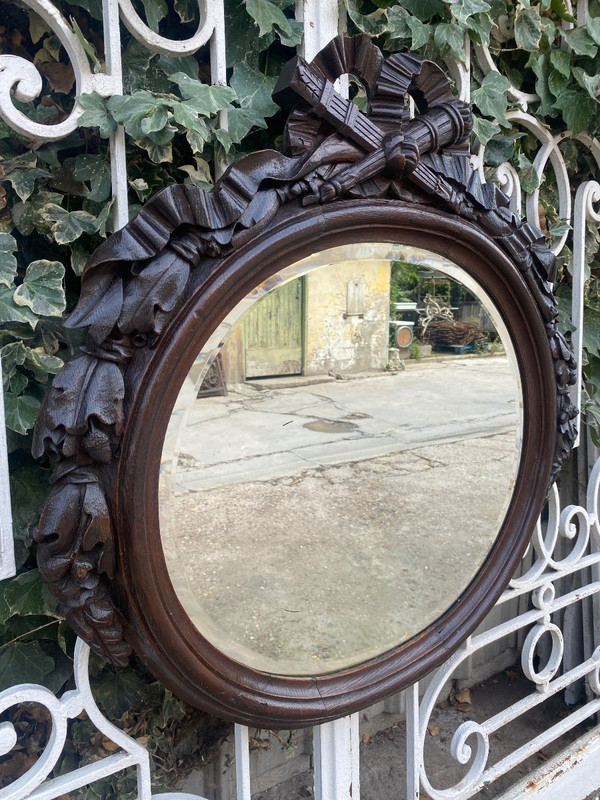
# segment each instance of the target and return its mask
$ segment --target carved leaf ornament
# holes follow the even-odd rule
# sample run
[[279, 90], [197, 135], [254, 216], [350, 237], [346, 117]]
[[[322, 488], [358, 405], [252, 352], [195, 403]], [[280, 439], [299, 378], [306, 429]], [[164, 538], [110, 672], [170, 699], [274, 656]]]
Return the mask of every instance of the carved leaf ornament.
[[[555, 448], [550, 478], [554, 478], [573, 443], [575, 410], [568, 396], [576, 372], [572, 352], [557, 328], [557, 309], [551, 289], [558, 261], [546, 246], [542, 232], [510, 211], [508, 199], [496, 185], [485, 184], [470, 164], [468, 142], [473, 123], [469, 106], [453, 97], [448, 80], [438, 65], [410, 54], [397, 54], [385, 59], [367, 36], [336, 37], [310, 64], [297, 56], [284, 67], [273, 99], [290, 110], [282, 153], [269, 150], [251, 154], [234, 163], [210, 193], [189, 185], [168, 186], [147, 203], [134, 220], [97, 248], [83, 273], [81, 298], [66, 325], [88, 329], [83, 351], [56, 376], [42, 406], [35, 431], [33, 453], [51, 458], [53, 487], [43, 507], [35, 534], [40, 572], [77, 634], [105, 659], [122, 666], [131, 652], [126, 621], [118, 610], [111, 586], [117, 549], [110, 487], [127, 423], [126, 371], [136, 360], [136, 353], [154, 348], [174, 311], [188, 298], [192, 281], [196, 288], [219, 269], [224, 258], [263, 233], [275, 215], [289, 212], [290, 217], [309, 207], [333, 208], [336, 204], [378, 201], [429, 209], [463, 220], [489, 237], [513, 262], [528, 288], [543, 320], [555, 372], [556, 418]], [[368, 113], [335, 92], [334, 81], [346, 72], [358, 76], [367, 91]], [[418, 114], [411, 120], [406, 96], [413, 98]]]

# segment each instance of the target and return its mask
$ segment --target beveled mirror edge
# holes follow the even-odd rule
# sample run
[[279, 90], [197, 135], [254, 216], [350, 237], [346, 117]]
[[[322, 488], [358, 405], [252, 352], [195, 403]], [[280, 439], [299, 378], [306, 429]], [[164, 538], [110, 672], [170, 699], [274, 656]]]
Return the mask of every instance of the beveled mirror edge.
[[[120, 512], [123, 516], [123, 558], [131, 573], [119, 577], [136, 646], [155, 671], [188, 701], [198, 702], [219, 715], [259, 724], [280, 725], [311, 725], [349, 712], [398, 690], [441, 662], [477, 625], [507, 583], [527, 543], [549, 482], [554, 444], [553, 437], [542, 435], [543, 423], [554, 426], [555, 404], [553, 366], [541, 317], [516, 268], [497, 247], [469, 225], [437, 213], [374, 202], [355, 209], [334, 207], [324, 212], [302, 212], [303, 222], [291, 237], [288, 221], [253, 245], [249, 244], [225, 262], [218, 278], [202, 286], [203, 303], [192, 296], [168, 326], [143, 382], [159, 380], [159, 394], [174, 386], [194, 357], [200, 337], [193, 337], [193, 319], [202, 316], [206, 336], [229, 305], [279, 265], [282, 258], [294, 258], [307, 248], [307, 230], [318, 228], [323, 245], [334, 239], [394, 238], [426, 240], [429, 248], [473, 269], [487, 257], [503, 275], [482, 283], [500, 310], [512, 316], [518, 339], [513, 339], [522, 374], [525, 399], [524, 450], [517, 487], [502, 530], [481, 570], [458, 602], [426, 630], [392, 652], [357, 667], [313, 678], [289, 678], [255, 671], [229, 659], [202, 638], [180, 608], [161, 563], [156, 500], [152, 487], [157, 478], [160, 452], [147, 437], [150, 429], [159, 437], [170, 412], [168, 399], [161, 411], [140, 391], [135, 397], [132, 418], [146, 423], [128, 426], [123, 447], [122, 471], [116, 482], [122, 486]], [[172, 333], [187, 343], [175, 376], [163, 370], [174, 363]], [[168, 646], [158, 644], [144, 619], [150, 603], [152, 623], [163, 632], [169, 624]], [[217, 685], [217, 695], [228, 700], [217, 704], [208, 696]], [[151, 487], [144, 506], [141, 500], [145, 485]], [[352, 683], [354, 693], [346, 694], [344, 685]], [[135, 457], [143, 469], [131, 469]], [[218, 296], [226, 297], [225, 306], [216, 303]]]

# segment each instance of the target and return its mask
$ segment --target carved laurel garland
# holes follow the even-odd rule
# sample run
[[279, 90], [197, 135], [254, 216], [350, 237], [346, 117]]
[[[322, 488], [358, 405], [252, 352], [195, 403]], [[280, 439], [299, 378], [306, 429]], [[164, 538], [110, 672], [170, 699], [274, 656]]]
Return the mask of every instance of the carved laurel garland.
[[[34, 434], [34, 457], [50, 456], [53, 487], [42, 509], [36, 533], [39, 570], [77, 634], [106, 660], [124, 665], [131, 651], [108, 587], [115, 568], [113, 527], [102, 484], [103, 472], [117, 459], [124, 425], [124, 372], [135, 348], [154, 343], [183, 294], [191, 273], [203, 256], [213, 260], [226, 255], [263, 229], [283, 205], [298, 206], [335, 202], [340, 198], [382, 198], [437, 207], [469, 220], [485, 231], [516, 263], [533, 294], [545, 322], [557, 379], [557, 439], [553, 478], [573, 444], [575, 410], [567, 393], [576, 376], [572, 353], [556, 326], [557, 312], [551, 289], [558, 261], [546, 247], [542, 232], [510, 211], [508, 199], [496, 185], [484, 184], [471, 166], [467, 141], [473, 123], [468, 105], [453, 98], [447, 78], [437, 65], [409, 54], [397, 54], [385, 59], [367, 36], [337, 37], [308, 64], [298, 56], [285, 66], [274, 96], [281, 106], [292, 106], [286, 129], [283, 152], [265, 151], [249, 155], [232, 166], [211, 192], [180, 185], [168, 187], [147, 203], [135, 219], [96, 250], [83, 274], [81, 299], [66, 325], [88, 328], [83, 352], [56, 376], [43, 404]], [[368, 96], [368, 114], [336, 93], [332, 82], [347, 72], [359, 76]], [[420, 114], [410, 120], [405, 95], [411, 95]]]

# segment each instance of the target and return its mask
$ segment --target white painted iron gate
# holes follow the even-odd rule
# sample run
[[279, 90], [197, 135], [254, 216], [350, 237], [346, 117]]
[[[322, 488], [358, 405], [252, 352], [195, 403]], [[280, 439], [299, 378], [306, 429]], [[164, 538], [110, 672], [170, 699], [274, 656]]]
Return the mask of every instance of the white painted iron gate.
[[[407, 786], [397, 786], [398, 799], [464, 800], [475, 796], [496, 779], [587, 719], [592, 722], [600, 707], [600, 461], [580, 464], [581, 498], [563, 507], [556, 488], [550, 494], [548, 515], [539, 523], [520, 572], [510, 583], [484, 627], [469, 638], [451, 658], [429, 678], [424, 694], [416, 684], [404, 692], [407, 732], [406, 752], [397, 752], [398, 760], [406, 759]], [[107, 720], [98, 709], [90, 690], [87, 671], [88, 647], [79, 641], [75, 656], [75, 688], [58, 697], [40, 686], [16, 686], [0, 694], [0, 711], [30, 701], [44, 705], [53, 717], [53, 733], [42, 756], [25, 775], [0, 792], [2, 800], [56, 798], [120, 770], [136, 766], [139, 800], [151, 799], [149, 755], [146, 749]], [[201, 18], [197, 33], [186, 41], [169, 40], [151, 31], [142, 21], [129, 0], [103, 0], [106, 73], [93, 73], [79, 39], [50, 0], [23, 0], [53, 30], [70, 57], [76, 74], [78, 94], [95, 91], [104, 96], [122, 94], [120, 28], [121, 22], [148, 50], [174, 56], [192, 53], [210, 40], [212, 82], [225, 84], [225, 18], [222, 0], [199, 0]], [[464, 776], [455, 786], [441, 790], [430, 783], [424, 749], [431, 714], [451, 678], [461, 675], [505, 648], [520, 645], [522, 669], [532, 688], [528, 695], [481, 723], [468, 721], [459, 726], [452, 737], [451, 757], [464, 767]], [[521, 111], [509, 112], [509, 120], [537, 138], [540, 147], [533, 166], [540, 177], [551, 163], [563, 219], [571, 221], [574, 233], [574, 298], [575, 349], [580, 357], [586, 222], [600, 220], [594, 205], [600, 201], [600, 184], [584, 180], [577, 190], [573, 209], [565, 164], [558, 145], [568, 134], [554, 136], [526, 111], [532, 96], [511, 88], [512, 97], [520, 101]], [[317, 800], [356, 800], [359, 796], [359, 714], [314, 729], [314, 787]], [[581, 800], [600, 787], [600, 727], [502, 796], [504, 800], [529, 796]], [[65, 121], [53, 126], [39, 125], [27, 119], [12, 103], [11, 86], [20, 100], [36, 98], [41, 86], [35, 66], [15, 56], [0, 56], [0, 114], [17, 131], [48, 140], [62, 138], [77, 127], [80, 110], [76, 105]], [[494, 734], [561, 691], [572, 695], [584, 680], [583, 700], [568, 715], [489, 767]], [[85, 710], [98, 730], [120, 747], [113, 755], [51, 780], [47, 780], [65, 744], [68, 721]], [[343, 28], [345, 16], [335, 0], [297, 0], [296, 14], [304, 23], [304, 52], [309, 59]], [[14, 575], [14, 568], [4, 440], [0, 436], [0, 579]], [[117, 226], [127, 221], [127, 169], [122, 128], [111, 139], [113, 188]], [[251, 783], [248, 729], [236, 725], [235, 739], [238, 800], [251, 800]], [[517, 173], [507, 164], [497, 170], [516, 212], [521, 210], [522, 194]], [[469, 99], [469, 64], [448, 63], [462, 98]], [[472, 56], [485, 74], [496, 69], [492, 55], [487, 48], [476, 47]], [[16, 740], [11, 724], [0, 724], [0, 755], [10, 751]], [[525, 198], [525, 212], [530, 222], [539, 223], [537, 190]], [[584, 133], [577, 137], [600, 165], [600, 143]], [[199, 796], [174, 793], [155, 796], [164, 799], [199, 800]], [[579, 0], [577, 18], [585, 23], [588, 3]], [[566, 231], [554, 244], [557, 253], [566, 241]]]

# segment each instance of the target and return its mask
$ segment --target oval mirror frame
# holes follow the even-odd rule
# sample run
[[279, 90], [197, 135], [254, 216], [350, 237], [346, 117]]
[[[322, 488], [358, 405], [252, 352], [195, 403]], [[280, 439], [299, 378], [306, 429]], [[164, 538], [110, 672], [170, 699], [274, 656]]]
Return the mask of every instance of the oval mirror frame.
[[[169, 187], [150, 201], [132, 222], [96, 251], [84, 273], [81, 299], [68, 324], [88, 329], [83, 351], [57, 375], [44, 402], [35, 432], [33, 453], [53, 460], [53, 484], [35, 533], [40, 571], [75, 631], [99, 654], [116, 664], [125, 664], [133, 649], [177, 696], [218, 716], [244, 724], [286, 728], [317, 724], [349, 714], [415, 682], [448, 657], [482, 620], [507, 585], [528, 544], [549, 487], [573, 443], [575, 413], [568, 394], [575, 373], [572, 353], [556, 327], [557, 311], [551, 288], [557, 262], [537, 228], [519, 220], [499, 188], [483, 183], [470, 164], [466, 140], [471, 127], [468, 106], [453, 99], [447, 79], [436, 65], [405, 54], [384, 59], [366, 36], [335, 38], [309, 66], [297, 57], [284, 68], [275, 96], [279, 102], [299, 101], [289, 116], [284, 155], [265, 150], [234, 164], [211, 193], [188, 186]], [[523, 443], [517, 480], [500, 532], [472, 582], [444, 613], [416, 636], [364, 663], [327, 674], [300, 677], [262, 672], [233, 660], [213, 646], [192, 623], [177, 598], [166, 569], [159, 530], [158, 479], [163, 441], [176, 396], [199, 350], [242, 297], [278, 271], [318, 251], [359, 242], [385, 242], [425, 248], [461, 266], [488, 295], [507, 328], [518, 364], [523, 398]], [[348, 71], [360, 76], [371, 106], [368, 116], [335, 94], [332, 81]], [[405, 115], [404, 94], [414, 97], [420, 115], [410, 122]]]

